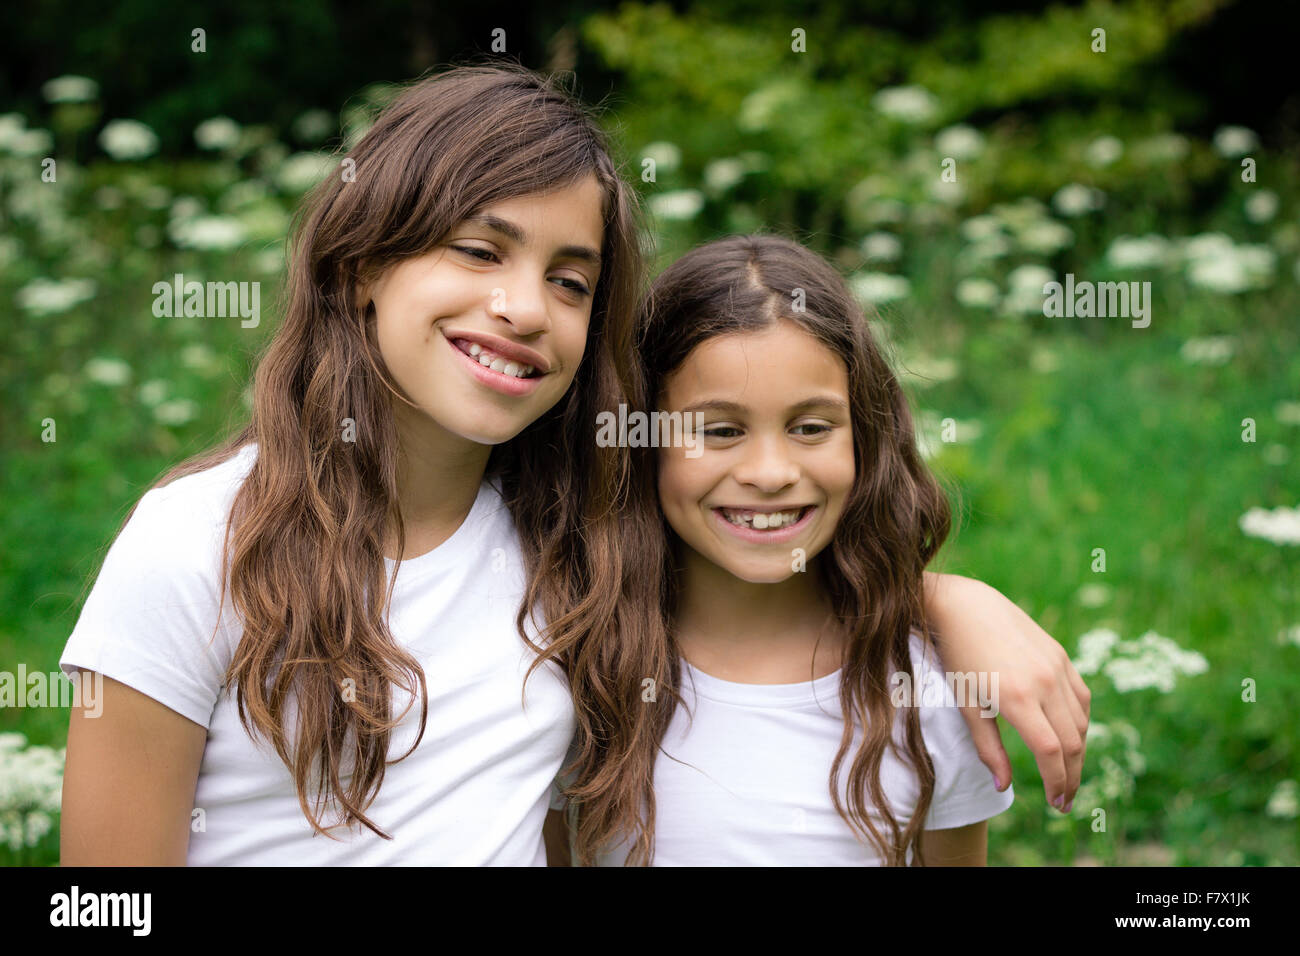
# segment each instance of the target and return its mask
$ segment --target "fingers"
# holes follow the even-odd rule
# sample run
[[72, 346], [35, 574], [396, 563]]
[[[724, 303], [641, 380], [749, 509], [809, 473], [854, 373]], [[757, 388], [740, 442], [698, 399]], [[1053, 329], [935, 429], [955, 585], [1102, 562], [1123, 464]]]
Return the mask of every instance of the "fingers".
[[1066, 791], [1069, 781], [1064, 748], [1058, 733], [1036, 699], [1024, 699], [1018, 702], [1011, 702], [1003, 710], [1003, 714], [1019, 733], [1034, 757], [1043, 781], [1046, 799], [1051, 804]]
[[[1072, 803], [1081, 781], [1084, 753], [1083, 737], [1078, 728], [1084, 721], [1082, 711], [1072, 693], [1066, 692], [1051, 696], [1045, 703], [1043, 711], [1057, 738], [1057, 743], [1065, 773], [1064, 785], [1049, 794], [1049, 802], [1065, 813]], [[1054, 801], [1058, 794], [1062, 798], [1059, 804]]]
[[982, 717], [980, 707], [960, 707], [961, 711], [981, 760], [992, 774], [998, 791], [1004, 791], [1012, 783], [1012, 774], [1010, 760], [1001, 739], [1000, 732], [996, 718]]
[[1067, 654], [1065, 658], [1065, 668], [1067, 681], [1078, 702], [1084, 718], [1085, 727], [1080, 729], [1080, 734], [1086, 737], [1086, 725], [1090, 718], [1090, 711], [1091, 693], [1084, 682]]

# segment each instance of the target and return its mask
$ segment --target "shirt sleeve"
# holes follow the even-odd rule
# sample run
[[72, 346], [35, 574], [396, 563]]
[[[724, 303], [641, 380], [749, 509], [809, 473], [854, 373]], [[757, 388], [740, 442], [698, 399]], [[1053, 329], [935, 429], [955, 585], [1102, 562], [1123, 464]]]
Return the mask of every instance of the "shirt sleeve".
[[950, 749], [932, 753], [936, 776], [934, 793], [924, 829], [950, 829], [965, 826], [986, 820], [1007, 810], [1014, 803], [1014, 788], [1010, 786], [1003, 792], [997, 791], [990, 771], [981, 761], [960, 712], [954, 705], [944, 716], [949, 729]]
[[143, 693], [206, 728], [223, 687], [225, 671], [232, 652], [233, 611], [228, 604], [219, 629], [219, 551], [225, 525], [191, 495], [171, 494], [166, 488], [147, 491], [109, 550], [58, 664], [69, 676], [78, 668], [94, 671]]
[[[924, 693], [934, 693], [936, 700], [921, 705], [922, 732], [934, 766], [935, 786], [924, 829], [953, 829], [986, 820], [1007, 810], [1014, 802], [1013, 786], [1000, 793], [996, 788], [991, 771], [981, 761], [946, 674], [932, 648], [923, 665], [919, 654], [920, 642], [914, 642], [914, 666], [920, 665], [917, 685]], [[941, 689], [942, 703], [937, 699]]]

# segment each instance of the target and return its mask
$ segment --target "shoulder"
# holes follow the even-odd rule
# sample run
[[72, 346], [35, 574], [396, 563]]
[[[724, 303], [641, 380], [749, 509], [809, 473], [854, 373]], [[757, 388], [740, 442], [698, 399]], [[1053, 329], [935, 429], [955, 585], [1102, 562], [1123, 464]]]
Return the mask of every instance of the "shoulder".
[[231, 506], [256, 457], [256, 445], [242, 448], [228, 459], [210, 468], [181, 477], [143, 493], [109, 553], [129, 551], [138, 567], [152, 567], [165, 574], [220, 573], [219, 559]]
[[145, 492], [106, 555], [59, 662], [66, 674], [77, 668], [99, 672], [151, 697], [197, 723], [207, 725], [240, 632], [233, 610], [222, 603], [220, 578], [225, 522], [231, 501], [252, 463], [254, 451], [243, 449], [229, 460]]

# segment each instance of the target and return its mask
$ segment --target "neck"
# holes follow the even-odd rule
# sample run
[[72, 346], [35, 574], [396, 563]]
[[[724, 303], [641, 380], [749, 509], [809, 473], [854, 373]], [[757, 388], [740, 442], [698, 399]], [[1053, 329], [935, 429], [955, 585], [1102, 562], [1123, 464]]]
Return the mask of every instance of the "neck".
[[816, 648], [818, 660], [835, 661], [838, 648], [833, 629], [828, 626], [834, 614], [813, 570], [795, 573], [781, 582], [755, 584], [738, 578], [688, 548], [675, 616], [675, 628], [680, 646], [689, 661], [732, 662], [787, 659], [802, 660]]
[[[395, 401], [395, 419], [400, 449], [397, 478], [398, 506], [402, 517], [406, 539], [403, 559], [417, 557], [446, 541], [466, 519], [477, 497], [492, 447], [474, 442], [448, 432], [425, 415]], [[392, 560], [398, 560], [395, 528], [390, 530], [384, 554]]]

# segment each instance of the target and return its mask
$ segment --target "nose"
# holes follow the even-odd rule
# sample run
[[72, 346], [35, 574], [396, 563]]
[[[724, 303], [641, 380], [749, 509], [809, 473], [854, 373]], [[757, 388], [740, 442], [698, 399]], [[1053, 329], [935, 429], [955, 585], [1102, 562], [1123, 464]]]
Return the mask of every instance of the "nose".
[[544, 275], [533, 276], [530, 270], [520, 269], [509, 275], [503, 284], [492, 289], [488, 305], [489, 314], [508, 322], [521, 337], [549, 328], [550, 318], [545, 286], [546, 280]]
[[801, 476], [801, 468], [791, 456], [787, 439], [783, 433], [769, 436], [757, 436], [751, 441], [742, 460], [733, 469], [733, 477], [739, 482], [766, 493], [777, 493], [797, 483]]

